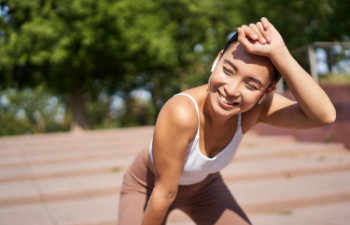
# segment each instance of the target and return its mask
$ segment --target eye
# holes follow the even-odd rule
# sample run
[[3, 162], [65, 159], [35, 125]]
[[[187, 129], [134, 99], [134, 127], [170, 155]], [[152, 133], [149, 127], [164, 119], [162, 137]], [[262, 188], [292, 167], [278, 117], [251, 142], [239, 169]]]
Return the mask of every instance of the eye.
[[223, 67], [223, 70], [225, 74], [229, 75], [233, 75], [233, 74], [232, 70], [229, 69], [225, 67]]
[[251, 82], [247, 82], [246, 84], [249, 89], [254, 90], [258, 90], [258, 88], [255, 84]]

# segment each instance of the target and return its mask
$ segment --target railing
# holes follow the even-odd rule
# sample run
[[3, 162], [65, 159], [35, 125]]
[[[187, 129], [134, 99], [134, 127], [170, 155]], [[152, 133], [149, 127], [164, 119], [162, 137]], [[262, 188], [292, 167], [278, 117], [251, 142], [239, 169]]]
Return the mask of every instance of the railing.
[[[343, 48], [350, 48], [350, 42], [314, 42], [308, 45], [304, 46], [303, 46], [291, 52], [294, 56], [297, 55], [302, 54], [306, 52], [307, 56], [308, 56], [309, 70], [311, 75], [315, 81], [319, 82], [319, 75], [316, 67], [317, 63], [315, 51], [316, 48], [321, 48], [327, 50], [328, 50], [335, 46], [340, 46]], [[276, 92], [281, 93], [285, 90], [282, 78], [277, 84], [276, 87]]]

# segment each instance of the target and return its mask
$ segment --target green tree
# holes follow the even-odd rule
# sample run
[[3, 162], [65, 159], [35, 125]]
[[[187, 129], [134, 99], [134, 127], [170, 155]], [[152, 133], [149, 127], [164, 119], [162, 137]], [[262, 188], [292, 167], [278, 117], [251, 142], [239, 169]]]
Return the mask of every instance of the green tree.
[[1, 123], [0, 135], [28, 134], [37, 133], [57, 131], [63, 131], [69, 128], [67, 121], [65, 110], [65, 106], [59, 99], [48, 94], [42, 86], [40, 86], [35, 89], [24, 89], [22, 90], [8, 89], [0, 91], [0, 125]]
[[239, 1], [193, 0], [160, 0], [156, 1], [144, 0], [101, 0], [97, 1], [89, 0], [47, 0], [43, 1], [21, 0], [8, 0], [1, 3], [5, 15], [0, 18], [2, 35], [0, 39], [0, 60], [1, 84], [17, 87], [35, 86], [44, 83], [54, 94], [64, 97], [73, 115], [73, 122], [83, 128], [88, 128], [86, 116], [86, 99], [96, 100], [101, 92], [111, 94], [117, 90], [128, 94], [137, 87], [142, 87], [151, 91], [154, 105], [159, 109], [163, 102], [176, 92], [206, 80], [210, 63], [225, 41], [227, 34], [233, 30], [234, 26], [240, 24], [237, 7]]
[[[349, 39], [349, 4], [344, 0], [312, 0], [308, 1], [298, 0], [268, 0], [264, 1], [250, 0], [98, 0], [1, 0], [0, 33], [0, 88], [10, 87], [15, 88], [34, 87], [44, 85], [52, 93], [64, 101], [72, 115], [73, 124], [88, 129], [90, 120], [91, 127], [99, 127], [98, 123], [106, 123], [103, 117], [108, 116], [108, 112], [104, 113], [110, 103], [110, 96], [116, 92], [120, 93], [124, 96], [126, 108], [124, 112], [130, 124], [147, 123], [155, 119], [137, 119], [156, 115], [162, 104], [176, 92], [206, 82], [208, 78], [210, 66], [218, 51], [223, 48], [228, 35], [239, 25], [257, 21], [262, 16], [267, 16], [281, 32], [290, 48], [294, 49], [314, 41], [329, 41]], [[139, 87], [152, 92], [152, 105], [142, 104], [131, 97], [131, 92]], [[134, 107], [144, 107], [148, 113], [142, 115]], [[101, 102], [101, 93], [107, 96], [106, 101]], [[87, 109], [91, 119], [86, 119]]]
[[267, 0], [263, 1], [253, 0], [246, 0], [244, 4], [240, 5], [242, 16], [247, 23], [257, 21], [260, 17], [264, 16], [268, 17], [273, 24], [277, 27], [285, 39], [286, 43], [292, 50], [315, 41], [348, 41], [350, 38], [349, 34], [350, 32], [350, 5], [347, 0]]
[[125, 0], [116, 1], [108, 0], [65, 0], [55, 1], [9, 0], [1, 2], [3, 11], [7, 11], [6, 16], [2, 16], [0, 20], [1, 29], [0, 48], [0, 69], [1, 73], [0, 82], [9, 86], [19, 87], [36, 86], [44, 83], [53, 93], [64, 97], [72, 112], [74, 123], [83, 128], [88, 128], [86, 116], [86, 97], [96, 98], [100, 92], [112, 93], [118, 88], [123, 90], [126, 80], [133, 80], [148, 63], [154, 63], [149, 67], [162, 65], [166, 66], [173, 63], [175, 56], [171, 55], [172, 43], [171, 33], [174, 26], [163, 18], [167, 13], [158, 12], [159, 6], [158, 2], [138, 0], [131, 1]]
[[158, 111], [164, 102], [175, 93], [202, 83], [207, 82], [209, 75], [211, 64], [219, 51], [223, 48], [229, 34], [234, 31], [237, 26], [242, 23], [241, 17], [237, 6], [243, 2], [239, 0], [235, 1], [227, 0], [223, 0], [219, 1], [215, 0], [158, 0], [161, 4], [161, 10], [166, 12], [167, 16], [167, 23], [172, 23], [174, 27], [172, 35], [175, 47], [171, 52], [174, 57], [174, 63], [169, 67], [160, 64], [159, 67], [155, 67], [150, 70], [146, 70], [142, 75], [144, 82], [150, 84], [145, 86], [151, 91], [153, 103]]

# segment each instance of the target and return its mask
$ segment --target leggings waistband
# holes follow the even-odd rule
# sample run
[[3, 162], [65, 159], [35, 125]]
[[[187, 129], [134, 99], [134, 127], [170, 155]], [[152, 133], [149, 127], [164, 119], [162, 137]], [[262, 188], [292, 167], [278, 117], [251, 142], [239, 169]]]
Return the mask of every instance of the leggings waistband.
[[[137, 156], [129, 168], [125, 175], [125, 176], [130, 175], [134, 180], [140, 187], [136, 190], [144, 192], [145, 191], [150, 194], [154, 187], [155, 180], [155, 176], [153, 172], [147, 167], [144, 157], [144, 153], [142, 150]], [[209, 175], [202, 181], [194, 184], [188, 185], [179, 185], [178, 193], [178, 197], [190, 195], [197, 192], [204, 187], [213, 181], [222, 180], [220, 173], [214, 173]]]

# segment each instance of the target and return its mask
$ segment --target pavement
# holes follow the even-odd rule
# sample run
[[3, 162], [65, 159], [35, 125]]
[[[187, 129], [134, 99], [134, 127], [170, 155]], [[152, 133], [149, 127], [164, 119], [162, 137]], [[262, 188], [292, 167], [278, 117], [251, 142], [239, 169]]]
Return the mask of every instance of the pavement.
[[[130, 128], [90, 131], [79, 133], [63, 133], [17, 136], [0, 138], [0, 225], [115, 225], [117, 220], [119, 193], [123, 174], [135, 156], [149, 141], [153, 132], [153, 127]], [[261, 135], [251, 132], [245, 135], [236, 156], [222, 174], [235, 197], [255, 225], [299, 224], [312, 225], [343, 225], [350, 224], [350, 152], [342, 143], [297, 141], [292, 135]], [[168, 221], [168, 225], [190, 225], [194, 224], [186, 215], [179, 211], [172, 211]]]

